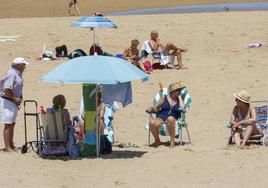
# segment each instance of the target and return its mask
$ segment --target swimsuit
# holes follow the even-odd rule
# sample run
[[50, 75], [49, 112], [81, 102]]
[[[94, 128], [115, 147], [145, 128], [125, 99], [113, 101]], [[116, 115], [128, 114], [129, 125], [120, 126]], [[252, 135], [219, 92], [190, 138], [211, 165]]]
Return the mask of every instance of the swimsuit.
[[172, 107], [169, 102], [166, 95], [165, 96], [164, 100], [163, 104], [162, 104], [160, 109], [156, 116], [156, 117], [160, 118], [164, 121], [166, 121], [166, 119], [170, 116], [175, 117], [173, 118], [177, 119], [181, 117], [181, 112], [179, 110], [179, 102], [178, 102]]

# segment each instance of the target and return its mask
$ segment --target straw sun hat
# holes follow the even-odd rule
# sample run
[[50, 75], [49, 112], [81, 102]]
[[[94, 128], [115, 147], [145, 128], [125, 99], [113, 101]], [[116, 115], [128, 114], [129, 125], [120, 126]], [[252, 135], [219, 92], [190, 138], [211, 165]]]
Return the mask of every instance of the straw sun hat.
[[184, 81], [178, 81], [180, 82], [173, 83], [169, 85], [169, 91], [170, 93], [178, 89], [181, 89], [185, 87], [185, 86], [183, 82]]
[[237, 99], [245, 103], [250, 103], [250, 94], [247, 92], [243, 90], [241, 90], [241, 91], [235, 94], [233, 94]]

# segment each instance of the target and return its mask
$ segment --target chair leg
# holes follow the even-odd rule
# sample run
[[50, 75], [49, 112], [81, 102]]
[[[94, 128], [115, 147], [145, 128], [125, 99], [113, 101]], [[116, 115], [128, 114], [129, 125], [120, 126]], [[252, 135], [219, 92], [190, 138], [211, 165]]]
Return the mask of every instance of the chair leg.
[[188, 128], [188, 126], [184, 127], [186, 128], [187, 136], [188, 136], [189, 144], [191, 144], [190, 134]]
[[183, 140], [182, 142], [183, 131], [183, 127], [181, 127], [180, 130], [180, 135], [179, 133], [180, 137], [179, 135], [180, 139], [180, 145], [182, 145]]
[[150, 129], [149, 127], [148, 134], [148, 146], [150, 146]]

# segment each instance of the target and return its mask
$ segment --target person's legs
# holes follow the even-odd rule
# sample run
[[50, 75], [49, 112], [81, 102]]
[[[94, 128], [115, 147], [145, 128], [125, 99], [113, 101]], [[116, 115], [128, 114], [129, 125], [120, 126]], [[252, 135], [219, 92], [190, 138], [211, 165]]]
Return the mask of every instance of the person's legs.
[[163, 122], [163, 120], [159, 118], [154, 118], [149, 122], [150, 128], [150, 130], [155, 140], [155, 142], [151, 145], [155, 147], [156, 147], [160, 145], [161, 143], [159, 136], [159, 127]]
[[246, 129], [243, 134], [243, 140], [241, 145], [244, 146], [245, 146], [246, 143], [248, 139], [252, 136], [253, 130], [253, 125], [248, 125], [246, 128]]
[[163, 53], [166, 54], [176, 56], [177, 60], [177, 62], [178, 64], [174, 66], [180, 67], [178, 68], [182, 69], [184, 68], [182, 62], [182, 53], [181, 49], [176, 46], [175, 45], [171, 43], [167, 43], [164, 49]]
[[77, 4], [76, 2], [74, 5], [76, 9], [77, 15], [78, 16], [80, 16], [80, 12]]
[[254, 125], [248, 125], [245, 132], [243, 134], [243, 139], [242, 146], [245, 146], [246, 143], [249, 138], [254, 135], [257, 135], [262, 133], [263, 132]]
[[12, 123], [11, 126], [10, 140], [10, 146], [13, 150], [16, 149], [15, 145], [14, 144], [14, 131], [15, 123]]
[[234, 140], [236, 145], [240, 146], [241, 144], [241, 134], [240, 130], [238, 130], [234, 132]]
[[167, 126], [170, 136], [170, 148], [174, 148], [175, 146], [175, 123], [176, 119], [172, 116], [169, 116], [165, 122]]
[[5, 145], [5, 149], [4, 150], [8, 152], [11, 151], [12, 151], [12, 147], [11, 145], [13, 142], [14, 141], [10, 139], [12, 139], [12, 130], [14, 127], [14, 126], [12, 127], [13, 124], [5, 124], [5, 126], [3, 132], [4, 141]]
[[74, 3], [70, 2], [68, 8], [68, 9], [67, 15], [70, 15], [71, 9], [71, 8], [73, 4]]

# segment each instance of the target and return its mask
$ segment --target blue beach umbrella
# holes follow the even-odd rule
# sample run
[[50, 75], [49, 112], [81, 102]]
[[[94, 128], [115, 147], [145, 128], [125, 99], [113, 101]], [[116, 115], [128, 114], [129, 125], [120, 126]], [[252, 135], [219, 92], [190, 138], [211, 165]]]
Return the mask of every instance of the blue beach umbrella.
[[123, 59], [115, 57], [109, 56], [99, 56], [96, 55], [92, 56], [85, 56], [76, 58], [68, 61], [58, 66], [41, 78], [44, 82], [57, 83], [69, 83], [67, 84], [76, 83], [80, 83], [103, 84], [112, 84], [123, 83], [134, 80], [147, 80], [149, 76], [139, 69], [134, 65]]
[[[85, 56], [76, 58], [68, 61], [58, 66], [41, 78], [44, 82], [55, 83], [77, 84], [86, 83], [92, 84], [96, 84], [96, 89], [98, 84], [115, 84], [128, 82], [134, 80], [148, 80], [148, 75], [130, 63], [122, 59], [116, 57], [106, 56], [101, 56], [96, 55], [92, 56]], [[100, 157], [100, 152], [99, 148], [100, 144], [99, 129], [98, 119], [96, 125], [96, 145], [97, 157]], [[97, 113], [96, 117], [99, 115]]]
[[[90, 16], [86, 17], [82, 17], [72, 23], [71, 26], [74, 27], [91, 28], [89, 29], [93, 30], [93, 45], [94, 43], [95, 44], [95, 31], [94, 27], [95, 28], [117, 28], [116, 24], [115, 24], [110, 20], [107, 18], [103, 16]], [[95, 48], [95, 45], [93, 46]]]

